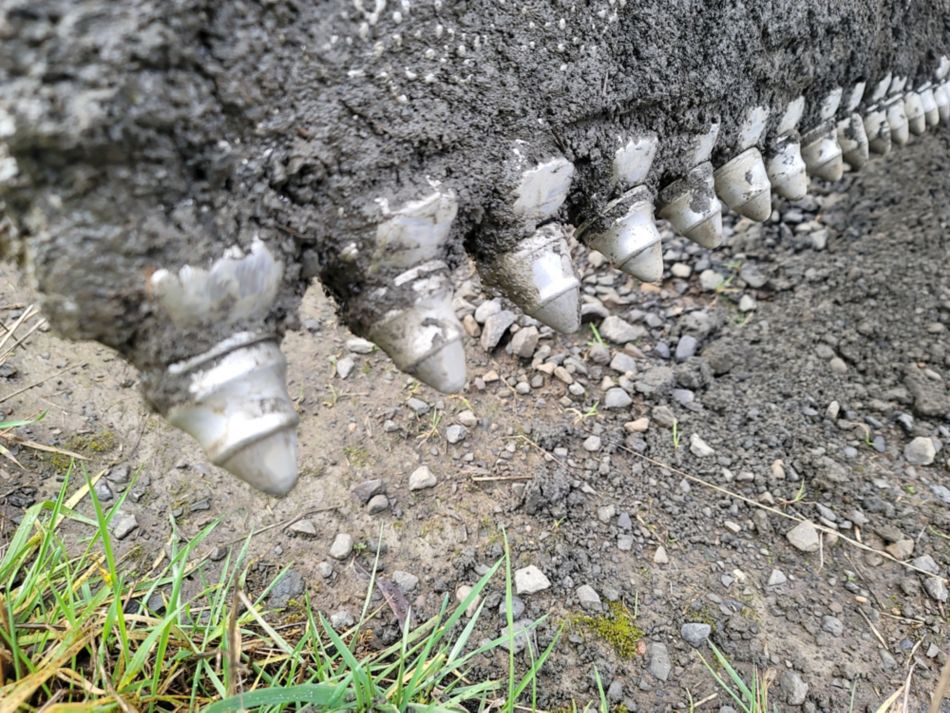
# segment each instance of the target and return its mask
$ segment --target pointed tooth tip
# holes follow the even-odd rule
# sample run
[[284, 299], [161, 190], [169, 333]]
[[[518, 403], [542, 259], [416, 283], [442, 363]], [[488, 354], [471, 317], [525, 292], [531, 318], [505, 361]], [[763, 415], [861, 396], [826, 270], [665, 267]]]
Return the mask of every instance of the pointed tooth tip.
[[661, 243], [657, 242], [620, 265], [620, 269], [627, 274], [631, 275], [642, 282], [655, 283], [661, 281], [663, 274], [664, 266]]
[[580, 293], [579, 284], [565, 291], [553, 298], [534, 310], [530, 315], [541, 322], [561, 333], [568, 334], [578, 331], [581, 326]]
[[411, 371], [412, 375], [421, 381], [443, 393], [457, 393], [463, 389], [466, 379], [466, 368], [464, 347], [460, 339], [456, 339], [445, 344], [425, 357], [416, 364]]
[[808, 176], [803, 170], [800, 174], [790, 175], [784, 180], [773, 184], [777, 194], [789, 200], [795, 201], [800, 200], [807, 195], [808, 183]]
[[297, 457], [297, 436], [294, 428], [285, 428], [272, 433], [245, 446], [218, 465], [253, 487], [275, 497], [282, 497], [288, 494], [298, 480]]
[[771, 192], [767, 190], [759, 193], [753, 196], [745, 203], [735, 208], [736, 212], [741, 215], [757, 222], [763, 222], [769, 219], [772, 213]]
[[716, 212], [683, 232], [684, 236], [704, 247], [710, 249], [718, 247], [722, 241], [722, 216], [720, 211]]
[[844, 173], [844, 164], [843, 157], [839, 155], [815, 167], [811, 172], [812, 174], [830, 182], [834, 182], [840, 180]]

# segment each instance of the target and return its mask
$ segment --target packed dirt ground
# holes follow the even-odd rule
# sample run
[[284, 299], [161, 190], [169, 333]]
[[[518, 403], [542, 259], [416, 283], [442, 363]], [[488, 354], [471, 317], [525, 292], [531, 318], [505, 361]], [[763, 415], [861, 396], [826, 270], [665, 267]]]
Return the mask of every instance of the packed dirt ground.
[[[416, 618], [427, 618], [501, 556], [504, 527], [518, 574], [517, 619], [527, 621], [548, 615], [531, 645], [543, 648], [561, 625], [565, 635], [547, 666], [539, 703], [547, 709], [595, 699], [595, 669], [612, 704], [630, 711], [686, 711], [691, 697], [702, 711], [732, 710], [699, 659], [713, 642], [743, 671], [773, 672], [772, 699], [780, 710], [828, 711], [872, 711], [907, 681], [909, 710], [925, 710], [950, 648], [947, 583], [950, 549], [950, 281], [950, 176], [947, 134], [925, 137], [795, 204], [775, 203], [780, 221], [733, 223], [724, 248], [709, 252], [672, 236], [665, 242], [667, 274], [661, 286], [642, 286], [578, 249], [585, 288], [585, 331], [560, 337], [482, 293], [472, 270], [457, 274], [459, 315], [465, 315], [470, 380], [461, 396], [443, 396], [407, 378], [337, 324], [330, 304], [316, 287], [306, 297], [301, 330], [286, 337], [290, 390], [300, 414], [301, 482], [286, 500], [269, 499], [207, 464], [195, 443], [147, 412], [137, 393], [135, 371], [96, 345], [67, 343], [39, 329], [8, 359], [0, 376], [1, 407], [9, 419], [47, 413], [41, 422], [16, 432], [39, 442], [81, 451], [104, 499], [132, 488], [114, 524], [129, 566], [153, 560], [170, 538], [172, 518], [185, 535], [220, 517], [206, 549], [212, 569], [228, 546], [253, 532], [251, 581], [260, 584], [289, 566], [269, 602], [280, 607], [306, 591], [341, 629], [358, 617], [378, 539], [380, 573], [403, 590]], [[0, 463], [0, 536], [5, 538], [29, 503], [56, 495], [66, 468], [63, 458], [11, 445], [22, 466]], [[0, 280], [0, 319], [9, 326], [34, 299], [9, 267]], [[501, 581], [491, 591], [478, 636], [494, 637], [504, 628]], [[390, 642], [399, 634], [393, 613], [386, 607], [372, 624], [377, 641]], [[483, 662], [483, 671], [501, 672], [501, 657]]]

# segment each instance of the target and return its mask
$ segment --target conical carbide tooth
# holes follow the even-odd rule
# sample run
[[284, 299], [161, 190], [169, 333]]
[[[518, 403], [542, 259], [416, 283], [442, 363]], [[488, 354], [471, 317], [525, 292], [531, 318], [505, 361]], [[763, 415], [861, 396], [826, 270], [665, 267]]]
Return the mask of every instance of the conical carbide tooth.
[[934, 96], [941, 124], [950, 123], [950, 82], [939, 85], [935, 90]]
[[940, 124], [940, 116], [933, 87], [929, 83], [918, 90], [926, 122], [927, 128], [933, 128]]
[[286, 362], [275, 341], [258, 337], [249, 333], [239, 333], [209, 352], [169, 367], [166, 375], [184, 385], [189, 398], [166, 409], [166, 418], [173, 425], [196, 438], [211, 461], [258, 489], [275, 496], [284, 496], [297, 481], [296, 449], [297, 445], [296, 429], [298, 418], [286, 388]]
[[669, 221], [678, 233], [706, 248], [716, 248], [722, 243], [722, 226], [721, 205], [715, 194], [715, 188], [712, 165], [706, 162], [691, 169], [687, 176], [667, 186], [661, 191], [660, 198], [662, 205], [658, 212], [659, 216]]
[[728, 206], [739, 214], [759, 222], [767, 220], [771, 214], [771, 186], [762, 156], [757, 148], [749, 148], [714, 171], [715, 190], [718, 196]]
[[890, 103], [886, 109], [886, 114], [887, 122], [890, 128], [890, 135], [892, 143], [901, 146], [906, 145], [909, 140], [909, 126], [904, 103], [902, 99], [898, 98]]
[[837, 141], [837, 132], [834, 125], [825, 125], [812, 130], [803, 137], [802, 148], [802, 156], [805, 162], [808, 173], [830, 181], [840, 180], [844, 171], [844, 162], [841, 148]]
[[863, 118], [858, 114], [853, 114], [848, 118], [839, 123], [837, 132], [838, 142], [842, 150], [844, 159], [853, 170], [858, 170], [864, 166], [869, 159], [869, 144]]
[[171, 424], [195, 437], [210, 460], [256, 488], [279, 497], [290, 491], [297, 479], [295, 430], [298, 418], [286, 389], [286, 362], [272, 333], [250, 331], [248, 325], [264, 325], [280, 289], [283, 267], [264, 243], [256, 237], [248, 250], [233, 246], [209, 267], [184, 265], [177, 272], [161, 267], [149, 277], [149, 292], [155, 310], [164, 314], [178, 329], [203, 330], [234, 325], [234, 331], [209, 349], [193, 357], [168, 365], [160, 374], [149, 374], [149, 398]]
[[520, 242], [513, 250], [496, 255], [493, 259], [482, 262], [477, 267], [484, 283], [499, 290], [525, 313], [562, 333], [570, 333], [578, 330], [581, 324], [580, 305], [580, 283], [574, 272], [563, 227], [555, 222], [541, 227], [530, 237]]
[[618, 268], [645, 282], [659, 280], [662, 276], [662, 251], [659, 249], [659, 276], [657, 272], [655, 261], [648, 256], [638, 260], [643, 254], [655, 245], [659, 245], [661, 238], [655, 223], [652, 196], [645, 186], [637, 186], [606, 206], [601, 215], [578, 228], [576, 235], [590, 247], [602, 253]]
[[801, 154], [800, 142], [796, 133], [778, 137], [772, 144], [771, 155], [766, 168], [772, 187], [778, 195], [791, 200], [799, 200], [807, 194], [808, 180], [805, 163]]
[[927, 124], [922, 101], [920, 95], [914, 91], [909, 91], [904, 96], [904, 108], [909, 130], [915, 135], [921, 135], [926, 132]]
[[865, 131], [868, 138], [869, 150], [872, 153], [878, 155], [886, 155], [891, 149], [892, 140], [890, 133], [890, 128], [886, 118], [886, 112], [882, 109], [876, 108], [869, 111], [865, 117], [864, 121]]
[[378, 345], [391, 359], [399, 369], [444, 393], [453, 393], [461, 390], [465, 382], [465, 366], [464, 349], [461, 341], [463, 329], [452, 307], [453, 290], [446, 263], [434, 260], [410, 269], [396, 277], [392, 286], [378, 289], [370, 293], [369, 298], [372, 303], [385, 304], [399, 294], [404, 306], [393, 307], [369, 327], [365, 336]]

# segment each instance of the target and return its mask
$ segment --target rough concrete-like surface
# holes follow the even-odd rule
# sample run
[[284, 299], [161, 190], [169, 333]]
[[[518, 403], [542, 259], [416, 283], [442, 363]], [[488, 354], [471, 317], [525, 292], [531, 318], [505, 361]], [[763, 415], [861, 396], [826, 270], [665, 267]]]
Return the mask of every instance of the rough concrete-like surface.
[[777, 109], [802, 92], [814, 108], [829, 88], [894, 72], [913, 76], [930, 71], [947, 45], [947, 1], [841, 3], [834, 0], [710, 3], [687, 0], [576, 5], [553, 2], [424, 2], [220, 3], [203, 0], [108, 2], [101, 0], [5, 0], [0, 7], [0, 136], [20, 173], [2, 186], [5, 251], [28, 265], [55, 327], [66, 336], [100, 340], [149, 373], [207, 348], [224, 337], [220, 324], [172, 330], [148, 298], [146, 279], [156, 269], [203, 264], [258, 235], [285, 264], [284, 288], [267, 321], [243, 326], [259, 331], [280, 331], [292, 325], [299, 298], [313, 273], [340, 302], [344, 320], [360, 334], [402, 296], [393, 289], [385, 305], [364, 297], [371, 288], [390, 282], [394, 271], [371, 245], [383, 200], [392, 208], [427, 193], [435, 180], [458, 195], [460, 207], [447, 257], [457, 265], [464, 247], [479, 259], [523, 238], [510, 224], [511, 150], [517, 140], [530, 161], [562, 152], [578, 169], [564, 216], [578, 223], [611, 198], [609, 162], [621, 133], [653, 130], [664, 139], [650, 183], [666, 182], [684, 173], [688, 138], [721, 117], [724, 156], [746, 109], [760, 103]]
[[[614, 702], [632, 711], [679, 711], [717, 690], [683, 625], [711, 627], [699, 650], [708, 660], [712, 642], [751, 680], [753, 669], [775, 676], [770, 698], [782, 710], [836, 713], [850, 709], [874, 712], [914, 669], [908, 709], [924, 710], [948, 653], [947, 578], [950, 573], [950, 413], [937, 409], [950, 394], [950, 289], [947, 271], [950, 177], [945, 165], [950, 135], [924, 136], [832, 187], [816, 183], [803, 202], [775, 202], [781, 220], [759, 225], [727, 218], [727, 244], [711, 253], [663, 232], [668, 269], [661, 285], [641, 287], [588, 252], [574, 250], [588, 305], [637, 325], [647, 332], [629, 345], [600, 345], [591, 333], [563, 338], [542, 327], [531, 358], [507, 354], [504, 343], [488, 354], [473, 335], [465, 338], [472, 379], [461, 398], [443, 396], [412, 382], [347, 332], [317, 288], [304, 297], [301, 330], [286, 335], [290, 389], [300, 416], [301, 483], [286, 500], [269, 499], [208, 464], [196, 446], [142, 408], [134, 370], [97, 345], [69, 343], [39, 330], [1, 366], [0, 391], [6, 419], [48, 411], [43, 421], [16, 433], [43, 443], [84, 449], [91, 474], [109, 466], [104, 481], [139, 525], [115, 546], [129, 573], [149, 568], [169, 541], [171, 516], [186, 538], [217, 518], [220, 524], [194, 556], [211, 553], [209, 577], [188, 580], [185, 598], [213, 579], [228, 548], [256, 530], [249, 549], [248, 595], [254, 596], [285, 566], [297, 573], [314, 605], [343, 625], [361, 612], [381, 528], [380, 574], [405, 589], [418, 621], [437, 613], [444, 595], [454, 601], [502, 556], [502, 526], [511, 545], [512, 570], [537, 567], [551, 587], [515, 598], [515, 626], [547, 614], [535, 642], [542, 651], [562, 624], [570, 625], [542, 672], [538, 704], [548, 711], [598, 699], [594, 668]], [[66, 464], [7, 441], [24, 470], [0, 462], [0, 542], [31, 503], [57, 494]], [[577, 619], [612, 614], [620, 603], [633, 613], [644, 636], [627, 658]], [[496, 637], [505, 625], [500, 577], [482, 594], [485, 607], [471, 643]], [[373, 597], [370, 645], [396, 643], [402, 630], [381, 596]], [[823, 526], [818, 552], [797, 550], [784, 535], [797, 524], [752, 502]], [[32, 297], [0, 272], [0, 321], [9, 326]], [[467, 315], [486, 302], [469, 264], [456, 274]], [[929, 438], [938, 451], [931, 465], [910, 465], [903, 449], [916, 438]], [[505, 675], [507, 657], [479, 660], [470, 678]], [[627, 409], [605, 410], [602, 403], [609, 388], [623, 388], [633, 400]], [[710, 269], [731, 279], [719, 293], [702, 291], [699, 275]], [[675, 364], [676, 345], [685, 334], [697, 338], [695, 355]], [[352, 537], [352, 549], [343, 561], [329, 553], [341, 533]], [[412, 490], [412, 473], [423, 466], [436, 476], [425, 489]], [[695, 432], [715, 453], [699, 458], [688, 449]], [[903, 560], [904, 565], [846, 543], [844, 536]], [[743, 501], [687, 479], [678, 470], [745, 497]], [[333, 363], [349, 355], [356, 365], [344, 381]], [[456, 423], [469, 429], [465, 440], [450, 444], [447, 430]], [[600, 613], [583, 608], [590, 588], [602, 600]], [[743, 295], [756, 298], [753, 314], [737, 310]], [[717, 711], [730, 701], [721, 693], [704, 707]], [[620, 372], [608, 366], [619, 354], [631, 360]], [[390, 507], [376, 512], [369, 502], [383, 494]], [[524, 671], [532, 660], [525, 649], [515, 664]], [[843, 375], [830, 367], [835, 358], [848, 364]], [[87, 497], [78, 512], [94, 512]]]

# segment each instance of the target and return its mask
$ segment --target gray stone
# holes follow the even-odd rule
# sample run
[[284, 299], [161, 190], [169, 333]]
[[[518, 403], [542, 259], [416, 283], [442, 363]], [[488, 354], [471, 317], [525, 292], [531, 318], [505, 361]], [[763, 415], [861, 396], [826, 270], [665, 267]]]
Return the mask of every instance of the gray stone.
[[518, 357], [528, 359], [532, 357], [539, 344], [539, 330], [533, 326], [519, 329], [513, 336], [510, 343], [512, 354]]
[[621, 373], [631, 373], [636, 371], [636, 361], [634, 357], [624, 352], [617, 352], [610, 361], [610, 368]]
[[911, 464], [917, 466], [927, 466], [933, 463], [936, 456], [936, 449], [932, 438], [926, 437], [916, 437], [904, 447], [904, 458]]
[[306, 519], [301, 519], [291, 524], [289, 529], [294, 534], [307, 537], [313, 537], [317, 535], [317, 531], [315, 525], [312, 520]]
[[302, 575], [294, 569], [290, 569], [273, 586], [268, 597], [268, 607], [280, 609], [287, 606], [291, 599], [301, 596], [305, 590], [305, 584]]
[[549, 588], [552, 584], [542, 571], [532, 564], [528, 566], [515, 571], [515, 581], [516, 593], [519, 595], [532, 594]]
[[838, 375], [843, 375], [847, 373], [848, 367], [845, 361], [839, 357], [834, 357], [829, 362], [829, 367], [832, 373]]
[[456, 420], [462, 425], [468, 428], [474, 428], [478, 423], [478, 417], [470, 410], [464, 410], [457, 415]]
[[711, 633], [711, 625], [704, 623], [691, 622], [683, 625], [681, 629], [681, 635], [685, 641], [695, 648], [700, 647], [708, 638]]
[[592, 611], [600, 611], [602, 605], [600, 597], [594, 589], [589, 585], [585, 584], [577, 588], [576, 593], [579, 601], [582, 608]]
[[484, 302], [475, 309], [474, 316], [475, 320], [480, 324], [484, 324], [488, 318], [495, 314], [499, 313], [502, 310], [501, 301], [496, 298]]
[[353, 537], [347, 533], [339, 533], [336, 536], [329, 550], [329, 554], [333, 559], [342, 560], [348, 557], [352, 552], [354, 545]]
[[677, 344], [675, 352], [675, 361], [682, 362], [696, 354], [698, 347], [698, 342], [696, 338], [688, 334], [681, 337]]
[[692, 454], [696, 456], [702, 458], [708, 457], [714, 455], [715, 451], [697, 434], [691, 434], [689, 447]]
[[352, 353], [359, 354], [370, 354], [376, 349], [375, 345], [371, 342], [362, 338], [354, 337], [346, 341], [346, 349]]
[[651, 420], [655, 422], [659, 425], [671, 429], [676, 420], [675, 415], [672, 410], [666, 405], [656, 405], [651, 412]]
[[787, 703], [792, 706], [801, 706], [805, 701], [809, 688], [798, 673], [791, 669], [787, 669], [782, 676], [780, 680], [780, 684], [785, 694]]
[[336, 374], [342, 379], [346, 379], [352, 372], [355, 367], [355, 360], [351, 357], [347, 356], [337, 360], [336, 365]]
[[833, 636], [840, 637], [844, 634], [844, 627], [842, 622], [836, 617], [830, 615], [822, 616], [822, 629]]
[[718, 273], [710, 269], [706, 269], [700, 275], [700, 285], [704, 291], [714, 291], [720, 288], [724, 282], [724, 278]]
[[592, 435], [583, 441], [583, 448], [589, 452], [595, 452], [601, 449], [602, 443], [602, 439], [598, 436]]
[[664, 682], [668, 679], [672, 666], [668, 650], [665, 644], [658, 642], [652, 642], [647, 646], [648, 669], [653, 676], [659, 680]]
[[647, 332], [644, 327], [637, 325], [632, 325], [616, 315], [611, 315], [602, 321], [599, 331], [603, 338], [617, 344], [625, 344], [645, 336]]
[[351, 496], [355, 498], [360, 504], [367, 504], [371, 498], [382, 491], [384, 487], [384, 483], [382, 479], [371, 479], [362, 482], [353, 487], [350, 492]]
[[632, 398], [622, 388], [614, 387], [607, 391], [604, 398], [604, 405], [605, 409], [622, 409], [626, 408], [632, 404]]
[[740, 278], [750, 287], [756, 289], [764, 287], [767, 282], [767, 276], [755, 265], [751, 263], [745, 263], [740, 270]]
[[931, 490], [938, 500], [946, 505], [950, 505], [950, 489], [943, 485], [931, 485]]
[[464, 440], [467, 435], [467, 430], [464, 426], [457, 424], [453, 424], [448, 427], [445, 432], [446, 440], [451, 444], [456, 444]]
[[367, 505], [367, 510], [370, 515], [378, 514], [389, 509], [389, 502], [388, 497], [384, 494], [380, 493], [371, 498]]
[[818, 550], [820, 545], [819, 536], [819, 532], [812, 523], [806, 521], [800, 523], [786, 533], [786, 537], [790, 544], [802, 552], [814, 552]]
[[333, 565], [328, 561], [324, 560], [317, 564], [317, 571], [319, 575], [325, 579], [329, 579], [333, 574]]
[[948, 589], [944, 580], [938, 577], [929, 577], [924, 580], [924, 587], [930, 597], [940, 603], [944, 603], [948, 601]]
[[646, 370], [636, 379], [635, 386], [636, 390], [646, 396], [662, 396], [669, 393], [675, 384], [675, 374], [672, 368], [665, 366], [656, 366]]
[[409, 481], [409, 488], [411, 492], [434, 487], [437, 483], [437, 478], [426, 465], [418, 467], [410, 476]]
[[112, 536], [118, 540], [122, 540], [134, 531], [138, 526], [137, 519], [134, 514], [123, 513], [121, 512], [114, 516], [111, 522]]
[[400, 570], [395, 570], [392, 574], [392, 580], [400, 589], [403, 593], [407, 594], [413, 591], [417, 586], [420, 578], [408, 572]]
[[412, 397], [407, 400], [407, 405], [416, 415], [424, 415], [431, 409], [430, 405], [424, 401], [415, 397]]
[[113, 499], [114, 495], [106, 479], [101, 479], [96, 482], [94, 487], [96, 495], [100, 502], [107, 502]]
[[779, 586], [787, 582], [787, 577], [782, 571], [777, 569], [773, 569], [766, 585], [770, 587]]
[[487, 351], [493, 350], [498, 344], [511, 325], [513, 324], [516, 318], [515, 314], [508, 310], [503, 310], [488, 317], [483, 326], [480, 342], [483, 349]]
[[355, 625], [355, 619], [349, 611], [345, 610], [340, 610], [330, 615], [330, 623], [333, 628], [337, 630], [345, 630]]
[[930, 574], [936, 575], [939, 574], [939, 567], [931, 555], [925, 554], [915, 558], [911, 563], [914, 567]]
[[748, 313], [757, 310], [757, 302], [751, 295], [745, 294], [739, 299], [738, 308], [739, 312], [744, 313]]

